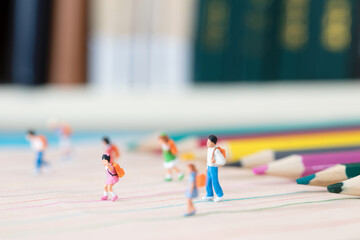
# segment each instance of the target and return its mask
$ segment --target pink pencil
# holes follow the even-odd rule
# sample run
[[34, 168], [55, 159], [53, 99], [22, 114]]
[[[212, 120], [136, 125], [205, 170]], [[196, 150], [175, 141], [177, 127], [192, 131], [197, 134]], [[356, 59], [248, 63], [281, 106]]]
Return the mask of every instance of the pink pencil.
[[357, 163], [360, 162], [360, 151], [359, 150], [355, 151], [333, 152], [310, 154], [296, 155], [292, 155], [284, 158], [272, 163], [265, 165], [259, 167], [253, 168], [253, 172], [258, 175], [269, 174], [267, 175], [280, 176], [295, 179], [309, 175], [333, 166], [337, 164]]

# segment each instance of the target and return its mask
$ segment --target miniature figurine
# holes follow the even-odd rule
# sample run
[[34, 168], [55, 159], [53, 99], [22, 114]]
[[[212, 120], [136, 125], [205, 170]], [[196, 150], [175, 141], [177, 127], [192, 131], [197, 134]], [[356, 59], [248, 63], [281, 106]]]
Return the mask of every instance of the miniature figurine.
[[117, 162], [118, 158], [120, 157], [120, 153], [116, 145], [111, 142], [109, 138], [110, 137], [103, 137], [103, 139], [102, 139], [105, 146], [105, 151], [109, 156], [110, 154], [111, 163], [113, 162]]
[[119, 178], [123, 177], [125, 174], [124, 170], [114, 161], [116, 160], [111, 161], [111, 157], [110, 155], [106, 153], [102, 155], [102, 164], [104, 165], [107, 176], [107, 179], [104, 186], [104, 194], [101, 200], [107, 200], [108, 198], [108, 194], [110, 193], [112, 197], [112, 199], [111, 199], [113, 202], [117, 200], [118, 196], [116, 194], [113, 190], [113, 186], [119, 181]]
[[[208, 138], [207, 145], [208, 149], [207, 156], [207, 169], [204, 171], [207, 173], [206, 182], [206, 192], [207, 192], [206, 196], [202, 198], [203, 200], [208, 201], [212, 201], [217, 202], [221, 201], [221, 200], [223, 196], [223, 191], [220, 185], [218, 177], [218, 167], [219, 165], [223, 165], [226, 163], [225, 156], [226, 158], [225, 151], [225, 150], [221, 148], [216, 146], [217, 141], [217, 137], [211, 134]], [[214, 200], [214, 198], [213, 187], [217, 196]]]
[[50, 164], [43, 159], [45, 150], [46, 150], [47, 146], [47, 140], [45, 136], [41, 135], [37, 135], [33, 130], [29, 130], [27, 133], [26, 139], [30, 142], [31, 146], [32, 149], [36, 152], [35, 169], [34, 174], [38, 175], [43, 167], [46, 171], [50, 169]]
[[178, 175], [178, 179], [179, 181], [183, 179], [184, 175], [176, 166], [178, 162], [176, 155], [177, 153], [177, 149], [175, 144], [173, 140], [169, 138], [167, 134], [161, 134], [159, 137], [159, 141], [162, 148], [164, 159], [164, 167], [166, 170], [166, 175], [164, 181], [169, 182], [167, 181], [172, 181], [172, 173], [177, 173]]
[[72, 131], [71, 127], [67, 124], [65, 123], [61, 123], [56, 120], [52, 119], [53, 120], [50, 120], [48, 125], [51, 130], [55, 131], [59, 138], [59, 145], [61, 153], [61, 159], [64, 161], [70, 161], [72, 158], [72, 144], [71, 139]]
[[189, 181], [190, 185], [185, 194], [187, 198], [188, 211], [187, 212], [187, 213], [183, 215], [186, 217], [190, 216], [195, 215], [196, 212], [192, 199], [198, 197], [197, 180], [197, 172], [196, 168], [194, 164], [188, 164], [187, 167], [187, 171], [189, 175]]

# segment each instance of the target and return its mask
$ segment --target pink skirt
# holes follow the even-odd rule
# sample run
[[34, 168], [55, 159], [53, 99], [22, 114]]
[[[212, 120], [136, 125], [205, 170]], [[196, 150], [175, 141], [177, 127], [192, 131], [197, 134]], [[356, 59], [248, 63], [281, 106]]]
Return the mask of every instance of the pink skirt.
[[107, 185], [112, 185], [118, 182], [119, 180], [120, 179], [116, 176], [108, 176], [106, 182]]
[[119, 181], [119, 177], [117, 175], [115, 176], [110, 175], [106, 170], [107, 176], [107, 178], [105, 184], [108, 185], [112, 185], [118, 182]]

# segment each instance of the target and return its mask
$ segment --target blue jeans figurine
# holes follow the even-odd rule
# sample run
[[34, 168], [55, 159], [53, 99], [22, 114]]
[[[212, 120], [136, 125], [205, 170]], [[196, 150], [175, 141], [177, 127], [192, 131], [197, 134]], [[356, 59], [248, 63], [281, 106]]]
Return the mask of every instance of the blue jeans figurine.
[[213, 189], [214, 187], [215, 192], [218, 197], [222, 197], [223, 195], [223, 191], [220, 185], [218, 178], [218, 167], [214, 167], [208, 166], [207, 169], [206, 189], [207, 195], [206, 193], [206, 197], [212, 197], [214, 196]]

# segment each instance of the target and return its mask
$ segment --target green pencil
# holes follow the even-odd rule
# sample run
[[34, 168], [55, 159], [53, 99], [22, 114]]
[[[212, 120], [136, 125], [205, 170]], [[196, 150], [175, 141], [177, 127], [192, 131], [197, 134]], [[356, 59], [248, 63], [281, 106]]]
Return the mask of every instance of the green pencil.
[[357, 176], [360, 175], [360, 163], [355, 163], [353, 164], [339, 164], [314, 174], [303, 177], [296, 180], [298, 184], [306, 185], [321, 186], [326, 186], [340, 182]]
[[343, 194], [360, 196], [360, 176], [358, 176], [344, 181], [330, 185], [327, 188], [329, 192], [334, 193], [338, 193]]

